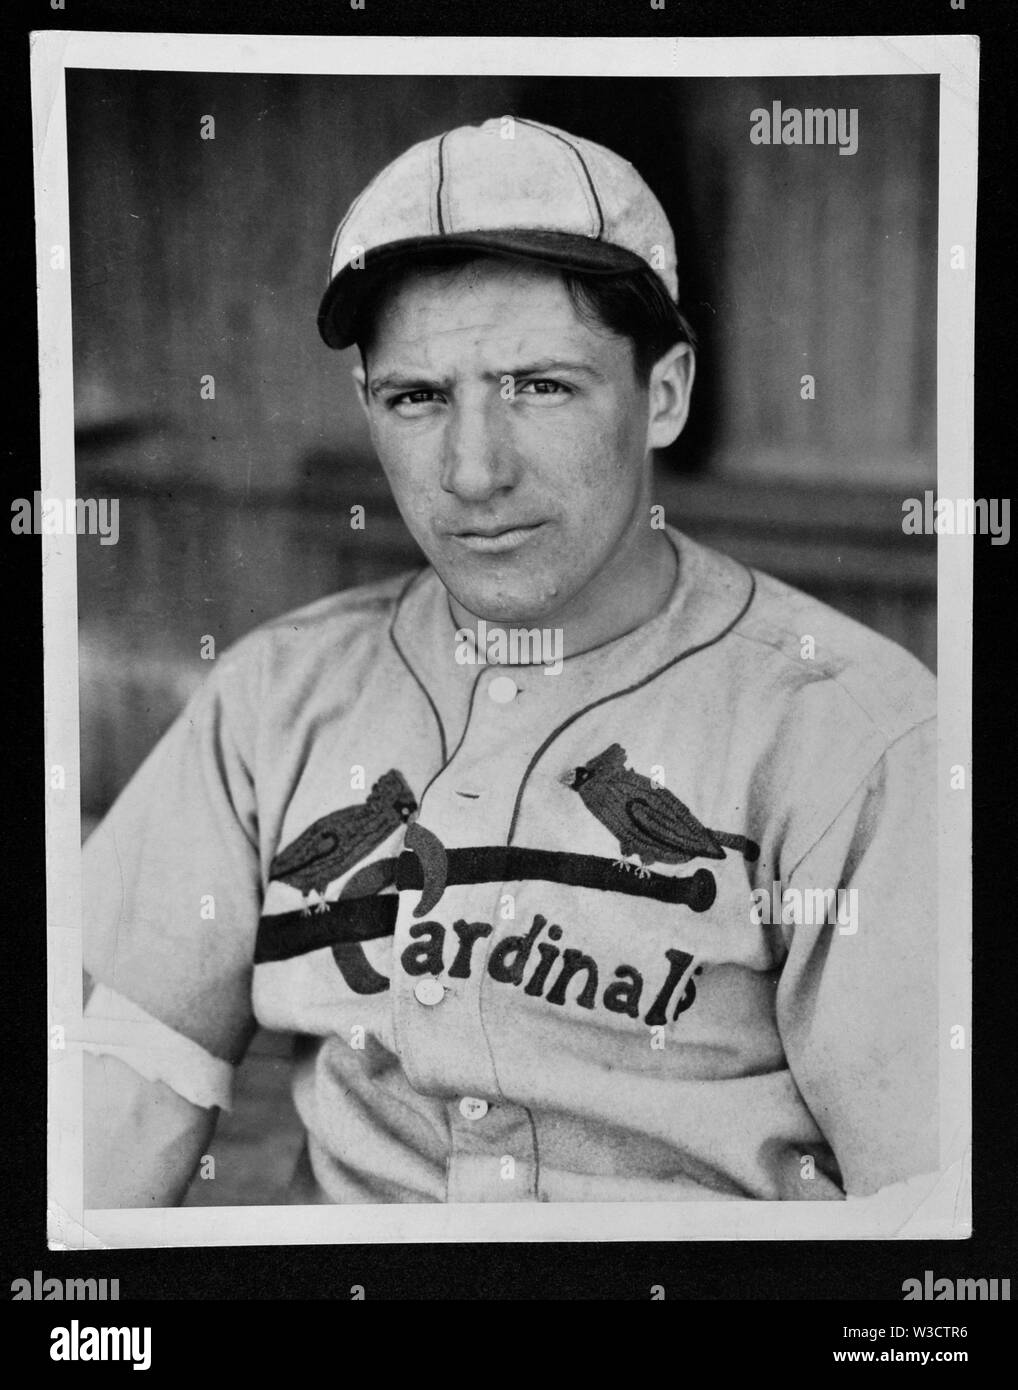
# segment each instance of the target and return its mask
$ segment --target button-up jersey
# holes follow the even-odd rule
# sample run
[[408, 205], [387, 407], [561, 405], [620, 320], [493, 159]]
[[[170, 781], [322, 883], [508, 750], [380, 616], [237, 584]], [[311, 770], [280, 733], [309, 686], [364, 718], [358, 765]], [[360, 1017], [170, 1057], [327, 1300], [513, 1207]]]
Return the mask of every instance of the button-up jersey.
[[299, 1202], [842, 1198], [938, 1168], [934, 680], [904, 651], [824, 605], [669, 530], [680, 564], [668, 606], [637, 630], [554, 665], [485, 663], [460, 632], [433, 569], [333, 596], [255, 631], [227, 653], [86, 846], [85, 963], [95, 977], [213, 1056], [237, 1063], [256, 1024], [298, 1034], [293, 1094], [308, 1137], [291, 1196]]

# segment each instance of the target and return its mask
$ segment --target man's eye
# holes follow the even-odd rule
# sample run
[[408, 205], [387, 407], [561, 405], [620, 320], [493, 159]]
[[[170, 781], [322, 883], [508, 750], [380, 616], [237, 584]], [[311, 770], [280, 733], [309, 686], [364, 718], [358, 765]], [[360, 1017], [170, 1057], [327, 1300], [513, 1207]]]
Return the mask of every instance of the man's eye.
[[416, 406], [430, 403], [436, 398], [438, 393], [428, 388], [421, 388], [416, 390], [405, 392], [390, 398], [388, 402], [390, 408], [397, 408], [403, 406]]
[[540, 395], [569, 394], [569, 388], [560, 382], [548, 379], [533, 379], [522, 384], [517, 390], [521, 393], [529, 389], [532, 394]]

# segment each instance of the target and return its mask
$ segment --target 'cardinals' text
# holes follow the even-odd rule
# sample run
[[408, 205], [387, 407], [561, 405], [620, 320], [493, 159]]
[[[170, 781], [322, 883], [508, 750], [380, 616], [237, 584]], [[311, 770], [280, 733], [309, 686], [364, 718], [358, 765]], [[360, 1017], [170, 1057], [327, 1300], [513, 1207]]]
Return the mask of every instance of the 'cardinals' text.
[[[573, 948], [559, 948], [563, 929], [537, 914], [528, 933], [507, 935], [492, 950], [486, 961], [488, 975], [497, 983], [522, 988], [523, 993], [560, 1007], [568, 1002], [591, 1011], [599, 1003], [606, 1010], [641, 1020], [651, 1028], [678, 1018], [695, 1002], [696, 986], [692, 978], [694, 957], [676, 948], [664, 951], [660, 974], [648, 983], [641, 972], [629, 964], [618, 964], [607, 983], [594, 957]], [[451, 933], [438, 921], [420, 922], [409, 929], [413, 942], [402, 951], [398, 962], [409, 976], [446, 975], [452, 980], [471, 978], [475, 944], [493, 933], [491, 922], [454, 922]], [[453, 954], [446, 968], [447, 953]]]

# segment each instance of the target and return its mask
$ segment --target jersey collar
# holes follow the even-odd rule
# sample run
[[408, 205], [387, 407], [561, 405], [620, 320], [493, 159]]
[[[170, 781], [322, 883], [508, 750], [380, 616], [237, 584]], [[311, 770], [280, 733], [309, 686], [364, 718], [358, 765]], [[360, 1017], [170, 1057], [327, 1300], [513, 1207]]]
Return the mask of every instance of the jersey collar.
[[[669, 601], [659, 613], [633, 631], [564, 660], [561, 677], [583, 704], [594, 703], [616, 692], [642, 685], [678, 662], [723, 640], [749, 608], [755, 587], [751, 570], [668, 526], [667, 533], [678, 555], [678, 573]], [[463, 716], [479, 667], [455, 661], [457, 626], [449, 608], [447, 592], [436, 572], [429, 566], [412, 578], [399, 598], [391, 627], [391, 639], [415, 678], [434, 702], [443, 720], [455, 726]]]

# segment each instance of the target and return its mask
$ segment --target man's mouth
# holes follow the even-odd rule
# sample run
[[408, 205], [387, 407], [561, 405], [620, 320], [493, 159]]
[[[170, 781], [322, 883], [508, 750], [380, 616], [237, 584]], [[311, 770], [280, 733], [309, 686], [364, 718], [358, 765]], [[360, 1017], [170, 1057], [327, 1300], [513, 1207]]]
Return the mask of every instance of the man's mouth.
[[512, 550], [523, 544], [543, 526], [543, 521], [531, 524], [511, 527], [490, 527], [467, 530], [453, 533], [453, 538], [469, 550], [485, 553], [502, 552]]

